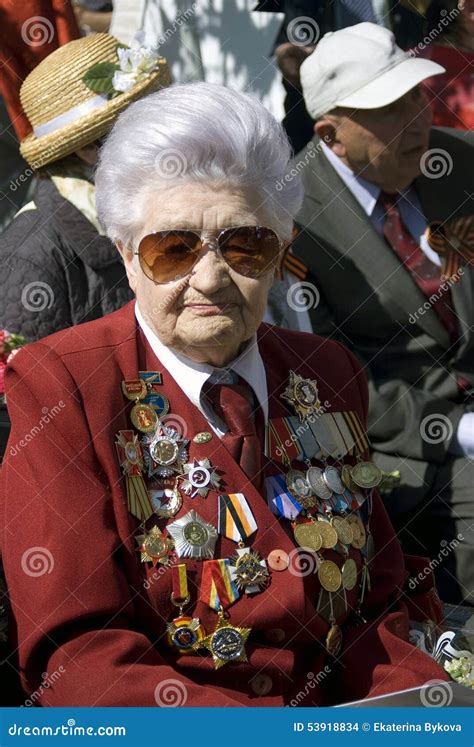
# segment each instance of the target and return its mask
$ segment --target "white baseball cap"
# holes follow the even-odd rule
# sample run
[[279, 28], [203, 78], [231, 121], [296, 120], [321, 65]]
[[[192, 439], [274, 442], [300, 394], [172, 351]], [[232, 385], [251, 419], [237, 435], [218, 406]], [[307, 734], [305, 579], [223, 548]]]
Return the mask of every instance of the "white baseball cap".
[[372, 109], [382, 107], [394, 102], [425, 79], [445, 72], [445, 68], [431, 60], [418, 58], [397, 46], [392, 31], [375, 24], [364, 22], [338, 31], [326, 33], [317, 45], [315, 50], [302, 64], [300, 73], [304, 99], [309, 113], [315, 119], [339, 106], [357, 109]]

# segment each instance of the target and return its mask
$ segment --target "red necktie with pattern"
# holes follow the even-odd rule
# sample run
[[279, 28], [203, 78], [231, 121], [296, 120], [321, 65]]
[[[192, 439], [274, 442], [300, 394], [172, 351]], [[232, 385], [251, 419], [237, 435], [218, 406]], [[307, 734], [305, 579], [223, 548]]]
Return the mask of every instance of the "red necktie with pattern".
[[261, 437], [263, 437], [263, 414], [259, 406], [255, 408], [253, 390], [240, 376], [237, 384], [207, 384], [203, 389], [217, 415], [223, 419], [229, 429], [223, 436], [222, 441], [232, 456], [238, 463], [257, 489], [261, 490], [262, 480], [262, 454]]
[[437, 314], [440, 320], [449, 332], [452, 345], [456, 342], [459, 336], [457, 320], [453, 310], [449, 287], [441, 287], [441, 269], [430, 261], [421, 249], [418, 242], [411, 235], [402, 220], [397, 204], [400, 199], [400, 195], [381, 192], [378, 201], [385, 213], [385, 219], [383, 227], [383, 235], [388, 243], [411, 274], [413, 279], [424, 295], [428, 298], [433, 309]]

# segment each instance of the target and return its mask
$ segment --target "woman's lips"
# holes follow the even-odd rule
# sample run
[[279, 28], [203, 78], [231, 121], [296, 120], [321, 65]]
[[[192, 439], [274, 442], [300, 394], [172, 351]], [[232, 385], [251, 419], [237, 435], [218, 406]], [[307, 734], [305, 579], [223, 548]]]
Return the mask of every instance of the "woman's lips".
[[185, 304], [183, 308], [191, 309], [193, 312], [202, 316], [209, 316], [222, 314], [228, 311], [232, 308], [236, 306], [236, 304], [231, 302], [226, 303], [208, 304]]

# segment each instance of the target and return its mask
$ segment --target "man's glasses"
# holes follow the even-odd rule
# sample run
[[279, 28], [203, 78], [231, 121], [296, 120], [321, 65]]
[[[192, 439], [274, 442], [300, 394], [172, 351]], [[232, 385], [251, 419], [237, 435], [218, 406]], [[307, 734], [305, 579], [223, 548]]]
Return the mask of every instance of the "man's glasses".
[[220, 229], [216, 236], [207, 236], [203, 241], [203, 234], [209, 233], [183, 229], [163, 230], [148, 235], [141, 239], [136, 253], [139, 257], [140, 265], [145, 275], [155, 283], [162, 284], [176, 281], [190, 274], [199, 260], [203, 250], [203, 245], [216, 245], [217, 254], [237, 273], [250, 278], [256, 278], [273, 269], [277, 264], [283, 244], [273, 230], [259, 226], [241, 226]]

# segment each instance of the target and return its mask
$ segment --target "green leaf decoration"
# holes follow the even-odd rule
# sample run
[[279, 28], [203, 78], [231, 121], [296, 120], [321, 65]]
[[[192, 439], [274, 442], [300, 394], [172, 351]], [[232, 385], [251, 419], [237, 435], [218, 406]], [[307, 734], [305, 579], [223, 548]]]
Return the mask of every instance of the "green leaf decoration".
[[112, 62], [103, 62], [101, 63], [97, 63], [90, 68], [83, 77], [82, 79], [85, 85], [91, 90], [98, 94], [104, 94], [111, 95], [115, 93], [112, 83], [114, 72], [120, 68]]

